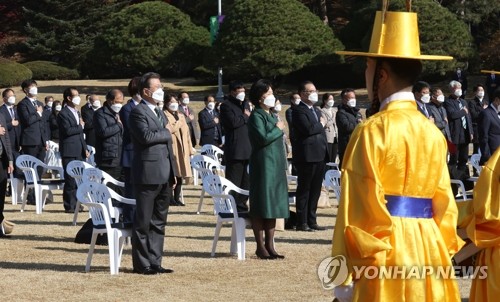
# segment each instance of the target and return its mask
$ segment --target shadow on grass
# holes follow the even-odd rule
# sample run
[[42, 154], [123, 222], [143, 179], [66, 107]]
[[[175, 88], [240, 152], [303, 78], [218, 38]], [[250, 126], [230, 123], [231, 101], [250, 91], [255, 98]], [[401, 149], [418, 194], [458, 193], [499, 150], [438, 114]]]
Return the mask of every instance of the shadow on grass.
[[168, 233], [168, 228], [169, 226], [174, 227], [178, 226], [193, 227], [215, 228], [215, 222], [213, 223], [204, 222], [188, 221], [178, 221], [174, 222], [167, 222], [167, 231]]
[[[11, 240], [15, 240], [13, 241], [21, 240], [34, 241], [55, 242], [59, 243], [60, 242], [74, 242], [74, 237], [68, 238], [62, 238], [58, 237], [58, 238], [48, 236], [28, 235], [20, 235], [14, 234], [8, 239]], [[78, 230], [75, 230], [75, 236], [77, 231]]]
[[[36, 221], [18, 220], [13, 221], [18, 225], [50, 225], [69, 226], [73, 226], [72, 224], [72, 221], [65, 222], [61, 221]], [[79, 228], [78, 225], [73, 227], [75, 227], [75, 231], [77, 231], [79, 230], [81, 226]]]
[[4, 262], [0, 261], [0, 268], [3, 269], [27, 270], [29, 271], [40, 270], [58, 271], [63, 272], [79, 272], [84, 273], [85, 264], [79, 265], [60, 264], [48, 263], [43, 263], [21, 262]]

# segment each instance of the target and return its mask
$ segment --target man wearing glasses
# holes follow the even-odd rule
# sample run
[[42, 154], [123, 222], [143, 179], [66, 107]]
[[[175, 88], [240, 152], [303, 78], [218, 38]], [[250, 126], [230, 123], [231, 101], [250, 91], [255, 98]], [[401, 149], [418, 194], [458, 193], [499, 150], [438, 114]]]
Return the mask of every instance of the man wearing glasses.
[[305, 81], [299, 86], [298, 93], [300, 95], [301, 101], [298, 105], [293, 107], [292, 116], [292, 127], [296, 138], [292, 141], [293, 161], [296, 166], [297, 172], [296, 208], [297, 212], [297, 221], [296, 230], [309, 232], [326, 229], [317, 224], [316, 215], [318, 200], [321, 193], [321, 189], [325, 168], [325, 161], [328, 157], [327, 146], [327, 140], [324, 128], [327, 121], [323, 118], [320, 110], [314, 106], [318, 100], [318, 93], [314, 84], [309, 81]]

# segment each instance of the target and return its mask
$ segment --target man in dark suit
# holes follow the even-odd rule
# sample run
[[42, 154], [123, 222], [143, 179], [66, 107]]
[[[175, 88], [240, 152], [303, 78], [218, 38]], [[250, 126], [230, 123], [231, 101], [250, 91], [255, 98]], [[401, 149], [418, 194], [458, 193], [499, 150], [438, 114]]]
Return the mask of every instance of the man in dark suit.
[[[131, 171], [133, 156], [133, 147], [129, 127], [129, 117], [132, 110], [140, 103], [141, 99], [138, 88], [141, 77], [135, 77], [128, 83], [128, 91], [131, 98], [126, 105], [123, 106], [119, 113], [120, 119], [123, 125], [123, 131], [122, 154], [121, 163], [125, 185], [124, 192], [125, 197], [130, 198], [134, 198], [133, 187], [131, 181]], [[123, 212], [123, 218], [124, 222], [132, 222], [135, 211], [135, 205], [122, 204]]]
[[55, 99], [51, 96], [46, 96], [44, 100], [45, 101], [45, 105], [43, 108], [42, 117], [45, 124], [45, 130], [48, 141], [51, 137], [50, 121], [49, 120], [52, 113], [52, 107], [54, 100]]
[[[22, 153], [36, 157], [43, 162], [45, 158], [46, 151], [48, 148], [48, 136], [43, 118], [43, 107], [42, 103], [37, 101], [36, 97], [38, 93], [36, 81], [30, 79], [24, 81], [21, 86], [26, 95], [19, 103], [17, 107], [17, 111], [19, 115], [19, 121], [21, 125], [21, 141]], [[43, 170], [39, 168], [38, 172], [40, 178]]]
[[[9, 135], [11, 150], [13, 157], [14, 162], [19, 155], [21, 146], [20, 145], [21, 129], [18, 118], [17, 108], [15, 108], [15, 95], [13, 89], [5, 89], [2, 94], [4, 104], [0, 108], [0, 112], [4, 117], [6, 124], [2, 126], [6, 127]], [[14, 177], [22, 179], [23, 175], [19, 168], [14, 167]]]
[[173, 270], [161, 267], [166, 223], [172, 186], [175, 182], [172, 146], [171, 130], [164, 112], [157, 107], [157, 103], [163, 100], [164, 94], [159, 75], [152, 72], [143, 75], [138, 86], [143, 101], [132, 110], [129, 119], [129, 128], [133, 144], [134, 152], [132, 167], [132, 180], [136, 201], [136, 210], [134, 219], [132, 239], [132, 255], [134, 272], [147, 275], [162, 273], [172, 273]]
[[205, 97], [204, 101], [206, 107], [198, 113], [198, 119], [200, 126], [201, 133], [200, 138], [200, 145], [211, 144], [220, 147], [222, 144], [222, 132], [221, 125], [219, 121], [219, 113], [215, 109], [215, 100], [214, 96], [210, 95]]
[[190, 103], [190, 99], [188, 93], [184, 92], [182, 92], [178, 95], [179, 107], [178, 111], [184, 114], [189, 128], [191, 140], [193, 148], [197, 145], [197, 142], [199, 138], [199, 133], [196, 120], [195, 119], [195, 112], [187, 105]]
[[321, 189], [325, 168], [325, 161], [328, 157], [326, 132], [324, 128], [326, 124], [326, 120], [322, 116], [321, 111], [314, 106], [318, 100], [318, 94], [315, 86], [311, 81], [307, 81], [300, 84], [298, 92], [301, 98], [301, 103], [293, 108], [292, 115], [292, 125], [295, 137], [292, 148], [293, 152], [293, 161], [296, 165], [297, 173], [296, 205], [297, 215], [297, 220], [296, 231], [305, 231], [324, 230], [325, 228], [317, 225], [316, 213], [318, 201], [321, 193]]
[[462, 90], [462, 94], [460, 97], [464, 99], [465, 98], [468, 87], [468, 83], [467, 76], [466, 72], [459, 67], [457, 67], [455, 72], [452, 77], [452, 80], [457, 81], [461, 84]]
[[66, 213], [74, 213], [77, 202], [76, 195], [77, 188], [75, 180], [67, 173], [66, 168], [69, 162], [73, 160], [82, 160], [88, 156], [87, 147], [83, 135], [84, 123], [76, 107], [79, 106], [81, 99], [76, 88], [71, 87], [64, 90], [63, 97], [67, 105], [60, 112], [57, 117], [57, 121], [59, 128], [59, 139], [60, 137], [59, 148], [63, 165], [65, 182], [63, 192], [63, 204]]
[[81, 116], [83, 121], [85, 125], [84, 131], [86, 144], [95, 147], [96, 139], [93, 120], [95, 111], [102, 106], [99, 98], [96, 94], [92, 94], [88, 96], [88, 103], [81, 107]]
[[413, 94], [414, 94], [417, 105], [417, 109], [425, 116], [432, 121], [433, 121], [433, 117], [431, 116], [430, 111], [428, 107], [431, 97], [430, 96], [430, 86], [427, 82], [421, 81], [417, 81], [414, 85], [412, 89]]
[[2, 114], [0, 114], [0, 238], [5, 237], [6, 233], [4, 229], [4, 217], [3, 213], [5, 201], [5, 196], [7, 184], [7, 173], [13, 173], [13, 161], [14, 159], [11, 151], [10, 138], [5, 127], [6, 122]]
[[495, 93], [496, 89], [500, 87], [500, 72], [491, 72], [486, 78], [485, 84], [485, 88], [486, 88], [489, 100], [493, 100], [494, 91]]
[[[222, 103], [220, 111], [220, 119], [225, 132], [224, 153], [224, 159], [226, 166], [225, 174], [227, 179], [237, 186], [242, 189], [248, 190], [249, 186], [249, 177], [247, 170], [251, 153], [251, 147], [248, 132], [247, 124], [250, 113], [248, 102], [245, 99], [245, 89], [242, 82], [238, 81], [232, 81], [229, 85], [230, 94], [227, 96], [227, 100]], [[247, 203], [248, 197], [234, 192], [234, 195], [238, 212], [244, 212], [248, 211], [248, 207]]]
[[457, 150], [455, 153], [451, 153], [448, 164], [452, 167], [456, 165], [456, 168], [462, 171], [468, 172], [467, 167], [469, 149], [469, 145], [473, 137], [473, 133], [472, 122], [467, 105], [467, 102], [461, 98], [462, 93], [461, 84], [457, 81], [451, 81], [449, 85], [450, 86], [451, 94], [448, 99], [444, 102], [444, 106], [447, 112], [451, 138], [451, 142], [456, 146]]
[[480, 164], [482, 165], [488, 161], [488, 160], [500, 145], [500, 88], [497, 88], [492, 96], [491, 100], [490, 105], [479, 114], [478, 121], [478, 126], [479, 142], [480, 146], [481, 154]]

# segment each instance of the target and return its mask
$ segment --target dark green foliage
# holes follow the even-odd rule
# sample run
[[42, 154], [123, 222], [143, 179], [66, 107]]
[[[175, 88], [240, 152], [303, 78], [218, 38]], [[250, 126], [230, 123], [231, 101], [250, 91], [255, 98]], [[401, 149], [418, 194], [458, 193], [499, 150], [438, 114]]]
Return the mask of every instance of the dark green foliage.
[[209, 47], [209, 33], [207, 29], [193, 25], [188, 16], [176, 8], [163, 2], [146, 2], [130, 6], [111, 16], [101, 35], [96, 38], [94, 48], [87, 57], [83, 71], [91, 77], [129, 76], [148, 71], [157, 71], [163, 76], [183, 76], [190, 72], [194, 67], [201, 65], [204, 50]]
[[[472, 38], [465, 23], [457, 19], [457, 17], [448, 10], [432, 0], [413, 1], [412, 11], [418, 12], [418, 22], [420, 38], [421, 53], [425, 54], [442, 55], [449, 55], [454, 57], [455, 61], [423, 61], [424, 69], [424, 73], [428, 75], [433, 74], [438, 74], [443, 75], [449, 70], [453, 69], [457, 64], [461, 65], [470, 59], [475, 55]], [[340, 36], [347, 49], [354, 50], [367, 50], [369, 46], [376, 7], [372, 2], [371, 4], [359, 10], [354, 14], [351, 22], [344, 29]], [[391, 2], [390, 11], [404, 11], [404, 1], [400, 0]]]
[[79, 74], [77, 70], [68, 68], [61, 66], [54, 62], [46, 61], [33, 61], [22, 64], [33, 72], [33, 78], [40, 80], [70, 80], [79, 78]]
[[103, 27], [103, 20], [107, 20], [112, 13], [119, 10], [130, 2], [127, 0], [78, 0], [74, 1], [58, 0], [38, 0], [36, 1], [24, 1], [24, 11], [27, 24], [25, 28], [25, 32], [27, 37], [26, 45], [29, 50], [27, 56], [33, 60], [44, 60], [55, 61], [67, 66], [78, 67], [89, 50], [92, 49], [94, 37], [98, 36]]
[[6, 59], [0, 58], [0, 87], [9, 87], [19, 85], [23, 80], [32, 78], [32, 74], [31, 70], [21, 64]]
[[217, 71], [208, 69], [206, 67], [202, 66], [198, 66], [192, 71], [192, 75], [198, 80], [200, 80], [207, 84], [212, 83], [217, 83]]
[[235, 0], [234, 5], [229, 8], [214, 45], [205, 61], [205, 65], [214, 70], [219, 65], [224, 68], [225, 78], [232, 78], [249, 79], [259, 77], [275, 78], [300, 69], [307, 65], [319, 65], [327, 62], [331, 63], [339, 61], [339, 57], [334, 54], [335, 50], [343, 49], [342, 44], [335, 37], [331, 29], [323, 23], [303, 5], [299, 1], [281, 0], [262, 1], [258, 0]]

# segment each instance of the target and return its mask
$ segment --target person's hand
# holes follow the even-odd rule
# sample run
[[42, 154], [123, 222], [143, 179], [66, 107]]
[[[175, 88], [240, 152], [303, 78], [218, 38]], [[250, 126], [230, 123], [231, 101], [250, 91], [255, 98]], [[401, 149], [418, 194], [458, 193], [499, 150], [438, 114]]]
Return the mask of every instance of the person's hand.
[[2, 126], [0, 124], [0, 134], [1, 136], [5, 135], [6, 131], [6, 129]]
[[85, 123], [81, 117], [80, 120], [80, 124], [82, 127], [82, 129], [85, 125]]
[[190, 120], [194, 120], [194, 115], [192, 114], [190, 114], [189, 117]]
[[86, 158], [89, 158], [90, 156], [90, 151], [88, 150], [85, 151]]
[[12, 164], [11, 164], [9, 164], [7, 169], [7, 173], [11, 174], [12, 172], [13, 174], [14, 168]]
[[322, 116], [320, 118], [320, 123], [321, 123], [324, 128], [327, 122], [326, 119]]
[[121, 120], [119, 115], [117, 114], [115, 117], [116, 121], [121, 124], [122, 124]]
[[283, 121], [278, 121], [276, 124], [277, 127], [281, 130], [285, 129], [284, 128], [284, 124]]
[[45, 150], [48, 151], [49, 149], [49, 143], [46, 143], [45, 146]]
[[250, 116], [251, 112], [247, 109], [245, 109], [244, 112], [245, 115]]
[[470, 136], [470, 140], [472, 141], [474, 136], [473, 135], [472, 133]]
[[219, 119], [216, 117], [215, 116], [214, 121], [217, 125], [219, 123]]
[[15, 119], [12, 120], [12, 125], [14, 126], [18, 126], [19, 125], [19, 121]]
[[43, 111], [43, 107], [39, 105], [37, 105], [37, 111], [38, 113], [42, 113]]
[[468, 115], [469, 112], [466, 106], [464, 106], [463, 109]]
[[432, 123], [435, 123], [435, 121], [434, 117], [430, 116], [429, 119]]

